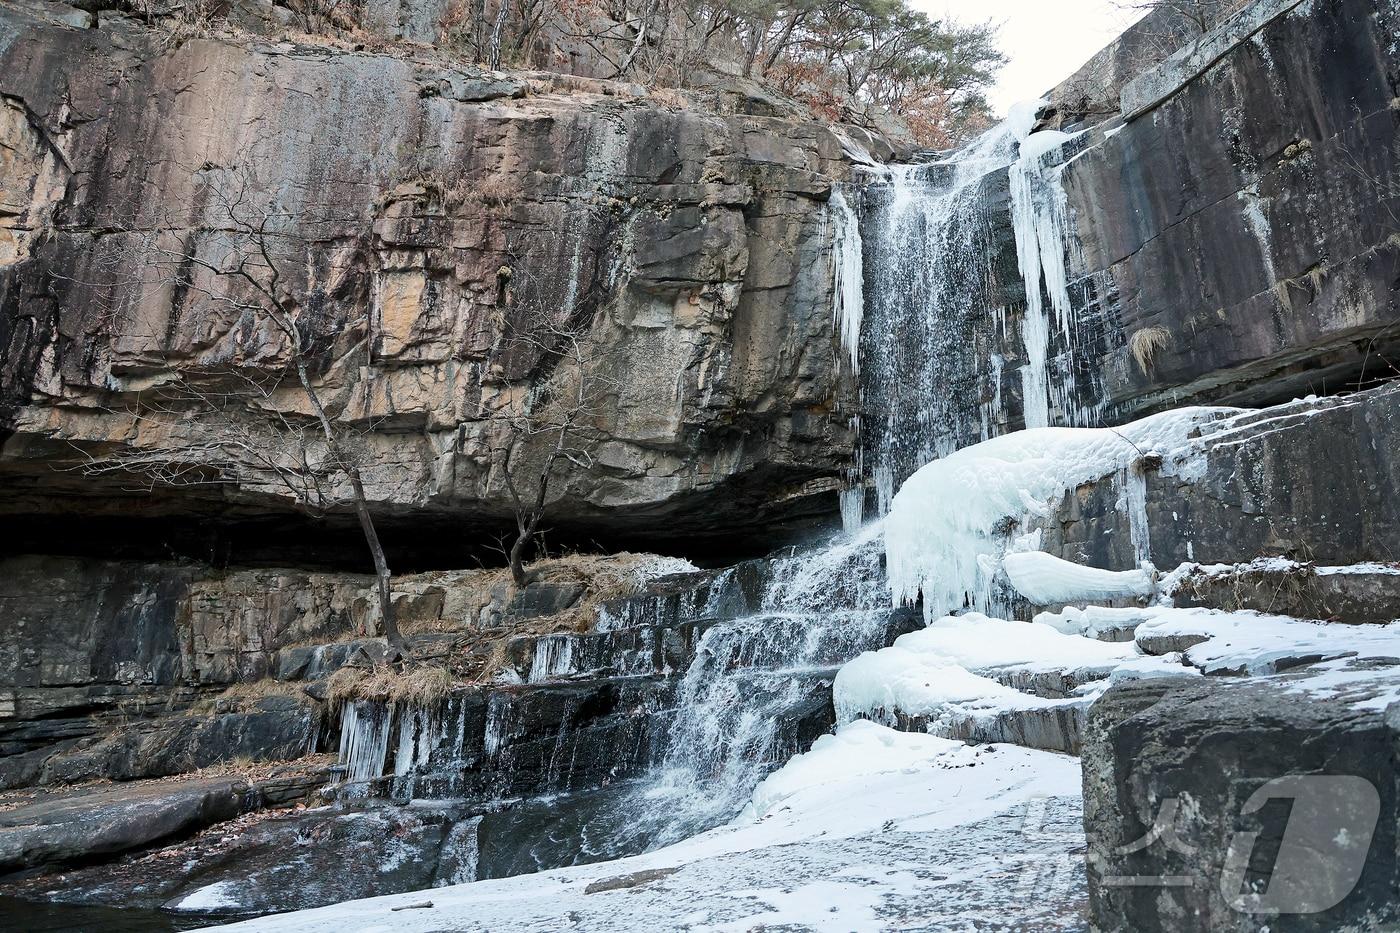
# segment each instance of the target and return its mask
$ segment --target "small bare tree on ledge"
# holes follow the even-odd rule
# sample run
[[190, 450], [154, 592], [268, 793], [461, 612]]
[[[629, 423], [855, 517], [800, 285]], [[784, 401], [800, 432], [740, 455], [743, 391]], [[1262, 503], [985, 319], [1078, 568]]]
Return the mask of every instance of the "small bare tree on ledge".
[[606, 260], [597, 256], [576, 301], [561, 315], [552, 312], [541, 299], [527, 299], [520, 305], [514, 305], [515, 287], [521, 286], [520, 274], [503, 266], [501, 291], [507, 305], [507, 319], [496, 357], [510, 367], [527, 360], [524, 397], [483, 414], [491, 430], [491, 458], [511, 501], [515, 531], [509, 547], [503, 547], [514, 584], [522, 589], [528, 582], [524, 564], [532, 545], [539, 539], [549, 506], [551, 489], [572, 470], [590, 470], [602, 435], [598, 423], [619, 384], [609, 371], [609, 354], [586, 339], [596, 311], [606, 290]]
[[[266, 325], [282, 340], [287, 361], [283, 370], [269, 375], [261, 366], [251, 372], [233, 365], [205, 371], [156, 392], [130, 411], [135, 430], [157, 433], [174, 441], [174, 448], [132, 448], [99, 456], [91, 454], [81, 468], [90, 475], [122, 473], [144, 476], [154, 487], [228, 483], [281, 486], [304, 510], [323, 516], [348, 502], [356, 516], [375, 569], [378, 611], [390, 664], [408, 657], [408, 647], [396, 623], [391, 594], [391, 571], [371, 513], [361, 469], [366, 433], [330, 417], [312, 374], [315, 338], [302, 314], [309, 301], [284, 272], [276, 244], [290, 242], [299, 250], [311, 251], [312, 244], [285, 231], [291, 214], [252, 208], [247, 178], [240, 175], [232, 189], [216, 188], [209, 191], [216, 244], [202, 252], [196, 236], [180, 246], [170, 246], [159, 232], [138, 239], [134, 260], [144, 283], [169, 286], [177, 293], [197, 295], [241, 324]], [[306, 399], [311, 416], [287, 414], [274, 397], [289, 372]], [[369, 337], [364, 315], [342, 329], [363, 331]], [[336, 491], [348, 483], [348, 497]]]

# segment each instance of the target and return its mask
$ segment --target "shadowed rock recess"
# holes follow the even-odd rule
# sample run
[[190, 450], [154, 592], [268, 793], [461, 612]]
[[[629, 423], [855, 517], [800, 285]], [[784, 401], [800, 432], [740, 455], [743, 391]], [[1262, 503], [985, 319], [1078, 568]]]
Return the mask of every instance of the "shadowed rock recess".
[[[773, 903], [859, 902], [859, 927], [1020, 929], [1366, 931], [1397, 922], [1400, 680], [1400, 6], [1390, 0], [1263, 0], [1221, 4], [1203, 31], [1170, 3], [1154, 10], [1068, 80], [958, 151], [914, 154], [875, 130], [830, 123], [747, 80], [676, 90], [549, 72], [483, 72], [435, 50], [449, 0], [363, 4], [362, 42], [290, 31], [296, 4], [235, 0], [216, 28], [171, 30], [169, 15], [122, 3], [7, 0], [0, 15], [0, 909], [65, 927], [247, 918], [285, 930], [346, 929], [346, 914], [267, 915], [384, 894], [417, 898], [343, 908], [401, 929], [471, 928], [479, 902], [493, 929], [559, 928], [584, 915], [626, 930], [626, 897], [659, 928], [703, 922], [830, 929], [826, 914], [742, 913], [730, 880], [795, 872]], [[394, 666], [354, 512], [313, 508], [263, 467], [257, 443], [210, 453], [208, 434], [315, 424], [309, 397], [288, 373], [293, 339], [253, 311], [260, 298], [216, 268], [249, 236], [239, 217], [260, 227], [328, 419], [349, 438], [394, 573], [389, 596], [412, 661]], [[515, 434], [506, 413], [554, 411], [587, 380], [586, 447], [548, 486], [545, 545], [517, 584], [497, 543], [515, 528], [508, 469], [551, 456], [546, 432]], [[1284, 804], [1252, 802], [1270, 787], [1316, 817], [1297, 777], [1360, 780], [1328, 818], [1376, 816], [1371, 830], [1290, 843]], [[797, 832], [813, 761], [836, 763], [820, 794], [852, 796], [852, 837]], [[942, 825], [922, 803], [873, 832], [864, 781], [907, 810], [926, 771], [977, 815]], [[525, 901], [503, 878], [554, 870], [576, 907]], [[1022, 850], [1061, 866], [1048, 885], [1006, 883]], [[738, 824], [777, 834], [751, 849], [724, 849]], [[1134, 846], [1166, 811], [1172, 845]], [[915, 564], [927, 571], [906, 601], [890, 595]], [[972, 916], [935, 891], [976, 889]], [[1305, 875], [1303, 902], [1269, 900]], [[1286, 862], [1336, 843], [1334, 862]], [[580, 867], [644, 853], [644, 865]], [[543, 321], [553, 340], [519, 340]]]

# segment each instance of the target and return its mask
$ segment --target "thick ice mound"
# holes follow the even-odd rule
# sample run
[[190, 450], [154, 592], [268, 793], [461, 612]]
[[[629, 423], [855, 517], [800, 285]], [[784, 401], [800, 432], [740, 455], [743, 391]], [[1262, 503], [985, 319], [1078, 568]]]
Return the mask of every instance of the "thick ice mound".
[[907, 480], [893, 500], [885, 528], [889, 580], [894, 604], [911, 604], [923, 592], [925, 618], [932, 620], [967, 606], [982, 611], [1002, 609], [992, 600], [992, 584], [1013, 525], [1030, 516], [1046, 514], [1052, 500], [1080, 484], [1123, 470], [1143, 455], [1187, 456], [1189, 434], [1201, 423], [1236, 412], [1232, 409], [1193, 407], [1155, 415], [1118, 428], [1035, 428], [991, 439], [927, 464]]

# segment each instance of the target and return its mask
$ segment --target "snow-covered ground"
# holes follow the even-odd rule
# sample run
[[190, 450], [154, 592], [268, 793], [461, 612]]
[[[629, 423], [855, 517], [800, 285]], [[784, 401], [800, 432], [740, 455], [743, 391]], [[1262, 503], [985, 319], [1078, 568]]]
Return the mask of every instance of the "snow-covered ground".
[[976, 747], [861, 721], [847, 724], [762, 782], [745, 812], [731, 824], [655, 852], [618, 861], [341, 904], [229, 926], [226, 930], [359, 933], [372, 931], [741, 930], [788, 925], [814, 930], [845, 931], [877, 929], [1077, 930], [1085, 927], [1079, 765], [1074, 758], [1004, 745]]

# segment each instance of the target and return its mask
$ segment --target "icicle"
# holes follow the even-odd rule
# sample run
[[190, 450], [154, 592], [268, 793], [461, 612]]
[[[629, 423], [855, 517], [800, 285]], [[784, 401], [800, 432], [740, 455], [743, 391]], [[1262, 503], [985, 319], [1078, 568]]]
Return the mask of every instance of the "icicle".
[[[1010, 167], [1011, 207], [1019, 267], [1025, 288], [1026, 306], [1022, 335], [1027, 362], [1022, 371], [1024, 415], [1027, 428], [1049, 426], [1051, 402], [1066, 403], [1073, 396], [1072, 369], [1060, 389], [1052, 389], [1049, 367], [1051, 311], [1066, 342], [1072, 338], [1074, 312], [1068, 289], [1066, 258], [1068, 238], [1068, 205], [1062, 182], [1063, 165], [1047, 165], [1047, 156], [1073, 137], [1067, 134], [1047, 131], [1029, 135], [1022, 144], [1020, 159]], [[1044, 295], [1050, 298], [1050, 309], [1045, 308]]]
[[572, 673], [574, 636], [565, 633], [542, 637], [537, 640], [531, 668], [527, 678], [527, 683], [540, 683]]
[[1122, 469], [1119, 474], [1120, 492], [1118, 507], [1126, 512], [1129, 519], [1130, 540], [1134, 548], [1134, 559], [1138, 566], [1151, 565], [1150, 525], [1148, 519], [1146, 503], [1146, 474], [1134, 465], [1129, 465]]
[[344, 783], [362, 783], [384, 775], [393, 710], [385, 704], [375, 701], [358, 700], [346, 703], [342, 716], [339, 756], [339, 764], [346, 768]]
[[399, 716], [398, 743], [395, 759], [395, 776], [404, 776], [416, 771], [421, 771], [428, 765], [431, 754], [445, 740], [445, 731], [442, 717], [438, 709], [415, 708]]
[[840, 185], [833, 187], [829, 202], [834, 218], [832, 257], [834, 323], [841, 342], [842, 350], [853, 374], [860, 370], [859, 349], [860, 335], [864, 311], [863, 280], [863, 255], [859, 219], [843, 192]]

